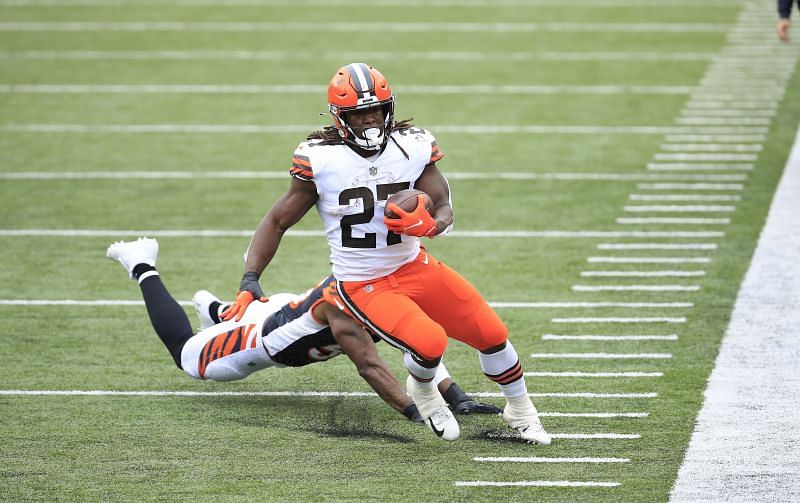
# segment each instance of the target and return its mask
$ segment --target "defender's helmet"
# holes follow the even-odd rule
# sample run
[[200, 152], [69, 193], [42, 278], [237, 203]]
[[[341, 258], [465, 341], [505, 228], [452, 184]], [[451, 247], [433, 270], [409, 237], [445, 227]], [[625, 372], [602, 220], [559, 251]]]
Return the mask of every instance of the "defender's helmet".
[[[364, 63], [352, 63], [337, 70], [330, 82], [328, 89], [328, 98], [329, 110], [339, 134], [345, 142], [366, 150], [380, 150], [388, 140], [389, 135], [394, 124], [394, 95], [385, 77], [376, 69]], [[361, 110], [374, 107], [383, 107], [384, 121], [381, 127], [375, 128], [353, 128], [348, 119], [348, 114], [354, 110]]]

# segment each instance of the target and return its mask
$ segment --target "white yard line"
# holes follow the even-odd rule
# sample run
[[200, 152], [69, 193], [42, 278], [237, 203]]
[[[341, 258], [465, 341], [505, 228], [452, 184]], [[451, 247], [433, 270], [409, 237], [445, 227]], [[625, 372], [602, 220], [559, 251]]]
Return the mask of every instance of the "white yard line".
[[[563, 323], [567, 324], [578, 323], [635, 323], [639, 324], [646, 323], [685, 323], [687, 319], [684, 317], [573, 317], [571, 318], [554, 318], [550, 320], [554, 323]], [[672, 291], [670, 290], [662, 290], [648, 290], [651, 291]], [[604, 286], [604, 290], [596, 290], [598, 291], [606, 291]], [[594, 290], [587, 290], [590, 291], [596, 291]]]
[[583, 271], [580, 273], [581, 277], [696, 277], [705, 276], [705, 271], [699, 271], [695, 270], [691, 271], [683, 271], [663, 270], [661, 271]]
[[529, 377], [564, 377], [587, 378], [622, 378], [659, 377], [663, 377], [663, 372], [592, 372], [570, 371], [566, 371], [562, 372], [524, 372], [524, 376]]
[[[194, 171], [189, 170], [173, 171], [160, 171], [156, 170], [140, 171], [110, 171], [34, 171], [0, 172], [0, 179], [15, 180], [99, 180], [166, 179], [275, 179], [288, 180], [288, 170], [277, 170], [273, 171], [263, 170], [256, 171], [236, 170]], [[448, 172], [446, 178], [456, 180], [507, 180], [522, 181], [526, 180], [587, 181], [654, 181], [659, 180], [682, 181], [729, 181], [746, 180], [747, 175], [729, 174], [697, 174], [631, 173], [617, 173], [523, 172]]]
[[778, 108], [778, 101], [771, 100], [757, 101], [737, 101], [709, 100], [692, 100], [685, 105], [686, 109], [727, 109], [731, 107], [736, 107], [739, 109], [746, 109], [761, 110], [766, 109], [773, 110]]
[[696, 117], [700, 116], [713, 117], [774, 117], [778, 111], [767, 109], [768, 110], [744, 109], [716, 109], [712, 110], [708, 109], [702, 109], [691, 108], [682, 110], [682, 116], [687, 117]]
[[731, 25], [719, 23], [600, 23], [578, 22], [485, 22], [382, 22], [378, 21], [362, 22], [150, 22], [102, 22], [76, 21], [68, 22], [6, 21], [0, 23], [0, 32], [229, 32], [251, 32], [356, 33], [410, 33], [429, 32], [472, 33], [585, 32], [627, 33], [632, 32], [655, 33], [719, 33], [728, 31]]
[[743, 184], [722, 184], [700, 183], [641, 183], [636, 185], [639, 190], [687, 190], [736, 191], [740, 191], [744, 188]]
[[756, 161], [759, 156], [752, 154], [709, 153], [656, 153], [654, 157], [656, 160], [663, 161]]
[[[474, 231], [452, 231], [447, 237], [492, 239], [501, 238], [615, 238], [716, 238], [724, 236], [724, 232], [716, 231], [638, 231], [554, 230], [530, 231], [487, 231], [478, 230]], [[128, 237], [201, 237], [205, 238], [252, 237], [253, 230], [106, 230], [84, 229], [0, 229], [0, 237], [99, 237], [117, 239]], [[285, 235], [289, 237], [324, 237], [324, 231], [289, 230]]]
[[540, 359], [668, 359], [672, 358], [672, 354], [668, 353], [536, 353], [530, 355], [531, 358]]
[[[23, 94], [218, 94], [305, 94], [320, 95], [326, 92], [327, 86], [311, 84], [263, 85], [246, 85], [220, 84], [216, 85], [164, 84], [0, 84], [0, 93]], [[695, 88], [684, 86], [584, 85], [407, 85], [395, 87], [397, 91], [403, 94], [447, 94], [458, 95], [462, 94], [521, 95], [562, 94], [634, 94], [679, 95], [691, 93]]]
[[766, 134], [667, 134], [664, 141], [671, 142], [697, 142], [720, 143], [760, 142], [766, 141]]
[[453, 484], [458, 487], [551, 487], [574, 488], [582, 487], [586, 488], [595, 487], [600, 487], [611, 488], [620, 486], [622, 484], [618, 482], [578, 481], [569, 481], [565, 480], [559, 481], [533, 480], [531, 481], [513, 481], [509, 482], [489, 481], [455, 481]]
[[730, 224], [730, 218], [682, 218], [660, 217], [647, 217], [641, 218], [633, 217], [629, 218], [623, 217], [616, 219], [616, 223], [626, 225], [649, 224], [665, 224], [688, 225], [726, 225]]
[[696, 501], [710, 499], [736, 501], [800, 501], [800, 460], [796, 448], [800, 443], [800, 426], [797, 409], [800, 398], [800, 337], [797, 328], [800, 323], [800, 263], [797, 259], [800, 246], [800, 143], [799, 130], [751, 263], [738, 295], [729, 324], [705, 392], [705, 400], [697, 418], [694, 431], [671, 496], [673, 502]]
[[734, 212], [737, 207], [729, 205], [625, 205], [622, 211], [629, 212], [674, 212], [678, 213], [683, 212], [710, 212], [714, 213], [721, 212]]
[[675, 120], [676, 125], [699, 125], [703, 126], [716, 125], [722, 126], [726, 125], [735, 126], [768, 126], [771, 122], [771, 118], [751, 117], [732, 118], [724, 117], [680, 117]]
[[601, 250], [715, 250], [719, 246], [715, 243], [666, 243], [662, 244], [654, 243], [598, 243], [597, 248]]
[[668, 263], [672, 264], [691, 263], [710, 263], [711, 259], [707, 257], [588, 257], [586, 262], [593, 263]]
[[741, 195], [707, 194], [630, 194], [629, 199], [633, 201], [741, 201]]
[[630, 434], [608, 433], [584, 433], [562, 434], [555, 433], [550, 436], [555, 439], [637, 439], [641, 438], [641, 434]]
[[586, 457], [566, 458], [544, 457], [474, 457], [472, 461], [481, 462], [521, 463], [588, 463], [592, 464], [601, 463], [629, 463], [631, 458], [618, 458]]
[[[298, 125], [257, 125], [197, 124], [52, 124], [0, 124], [0, 132], [11, 133], [61, 133], [84, 134], [140, 134], [163, 133], [203, 134], [287, 134], [306, 133], [321, 128], [320, 124]], [[573, 134], [581, 135], [620, 134], [665, 135], [672, 134], [744, 135], [765, 134], [769, 129], [763, 126], [612, 126], [542, 125], [431, 125], [430, 129], [439, 133], [476, 134]]]
[[567, 52], [545, 51], [538, 52], [458, 51], [350, 51], [346, 52], [320, 51], [267, 51], [233, 50], [206, 51], [202, 50], [185, 51], [171, 50], [129, 51], [77, 51], [42, 50], [38, 51], [0, 51], [0, 60], [149, 60], [186, 61], [256, 61], [341, 60], [370, 61], [380, 59], [396, 61], [412, 60], [433, 61], [631, 61], [706, 61], [713, 58], [714, 53], [672, 52]]
[[690, 162], [652, 162], [647, 164], [647, 170], [664, 171], [752, 171], [755, 165], [751, 163], [710, 163], [698, 162], [694, 163]]
[[699, 285], [610, 285], [573, 285], [571, 290], [579, 292], [598, 292], [617, 291], [664, 292], [668, 291], [675, 292], [693, 292], [701, 290]]
[[762, 152], [763, 146], [759, 144], [725, 144], [721, 143], [717, 144], [709, 143], [666, 143], [661, 145], [661, 150], [687, 152]]
[[589, 340], [596, 341], [633, 341], [650, 340], [673, 341], [678, 340], [678, 335], [674, 334], [662, 335], [597, 335], [591, 334], [573, 335], [551, 334], [544, 334], [541, 340], [552, 340], [575, 341]]
[[616, 413], [612, 412], [578, 413], [547, 412], [539, 411], [538, 413], [539, 417], [569, 417], [578, 418], [576, 417], [585, 418], [644, 418], [649, 417], [649, 413], [645, 412], [624, 412]]

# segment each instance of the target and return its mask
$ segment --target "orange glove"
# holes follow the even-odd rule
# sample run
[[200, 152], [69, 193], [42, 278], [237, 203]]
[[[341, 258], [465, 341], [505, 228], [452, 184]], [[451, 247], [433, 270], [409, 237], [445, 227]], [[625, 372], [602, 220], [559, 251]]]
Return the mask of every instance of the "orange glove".
[[[227, 309], [220, 314], [220, 319], [224, 321], [228, 321], [235, 316], [234, 322], [235, 321], [239, 322], [244, 315], [247, 308], [255, 299], [252, 293], [248, 291], [240, 291], [237, 295], [234, 303]], [[265, 303], [268, 299], [267, 297], [260, 297], [258, 300]]]
[[414, 211], [410, 212], [405, 211], [396, 205], [391, 203], [386, 207], [399, 217], [390, 219], [384, 216], [384, 222], [389, 230], [398, 233], [412, 236], [423, 237], [423, 236], [432, 237], [436, 235], [436, 222], [425, 207], [424, 195], [417, 195], [417, 205]]
[[237, 295], [234, 303], [230, 307], [220, 314], [220, 318], [224, 321], [228, 321], [235, 316], [234, 321], [240, 321], [249, 305], [257, 298], [260, 302], [265, 302], [269, 299], [264, 295], [262, 290], [258, 281], [258, 275], [254, 272], [246, 272], [243, 276], [240, 286], [240, 290]]

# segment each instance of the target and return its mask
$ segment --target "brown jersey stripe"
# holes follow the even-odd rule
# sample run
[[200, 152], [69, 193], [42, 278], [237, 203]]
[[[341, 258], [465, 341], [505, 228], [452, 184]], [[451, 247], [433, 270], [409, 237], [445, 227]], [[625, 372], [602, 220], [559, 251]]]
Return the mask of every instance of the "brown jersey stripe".
[[293, 157], [293, 163], [302, 165], [308, 168], [312, 168], [309, 157], [304, 156], [295, 154]]
[[290, 175], [301, 179], [307, 181], [313, 180], [313, 173], [310, 171], [295, 165], [290, 170]]

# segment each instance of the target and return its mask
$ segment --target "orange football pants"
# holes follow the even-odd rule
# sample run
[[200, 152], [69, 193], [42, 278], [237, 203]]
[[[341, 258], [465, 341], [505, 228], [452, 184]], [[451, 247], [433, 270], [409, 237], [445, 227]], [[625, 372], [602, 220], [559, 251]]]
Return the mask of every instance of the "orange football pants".
[[[485, 301], [477, 289], [459, 274], [423, 250], [414, 261], [404, 265], [390, 275], [368, 281], [354, 282], [340, 281], [334, 286], [336, 295], [351, 316], [391, 344], [411, 353], [422, 360], [433, 361], [442, 356], [445, 350], [448, 336], [479, 350], [485, 350], [502, 344], [507, 340], [508, 332], [504, 323]], [[331, 302], [330, 295], [335, 293], [332, 288], [327, 291], [326, 299]]]

